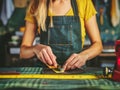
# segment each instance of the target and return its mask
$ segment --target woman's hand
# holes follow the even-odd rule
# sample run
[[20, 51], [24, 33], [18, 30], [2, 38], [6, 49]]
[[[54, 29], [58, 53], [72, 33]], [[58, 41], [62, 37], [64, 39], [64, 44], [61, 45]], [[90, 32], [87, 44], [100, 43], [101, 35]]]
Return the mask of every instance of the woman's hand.
[[87, 56], [86, 55], [78, 54], [72, 54], [67, 60], [64, 65], [63, 68], [65, 70], [73, 69], [78, 68], [79, 68], [84, 65], [85, 65], [87, 58]]
[[56, 56], [54, 55], [50, 46], [42, 45], [43, 44], [38, 44], [34, 46], [33, 51], [36, 55], [38, 59], [42, 61], [44, 63], [48, 65], [54, 66], [57, 67]]

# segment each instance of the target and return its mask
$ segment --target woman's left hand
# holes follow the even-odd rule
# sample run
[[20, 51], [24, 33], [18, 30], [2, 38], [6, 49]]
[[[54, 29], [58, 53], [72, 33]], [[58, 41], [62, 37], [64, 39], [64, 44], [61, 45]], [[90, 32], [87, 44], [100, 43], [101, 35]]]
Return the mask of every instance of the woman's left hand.
[[76, 54], [75, 53], [71, 55], [66, 61], [63, 67], [64, 70], [75, 69], [75, 68], [79, 68], [84, 65], [85, 65], [85, 64], [87, 60], [87, 56], [86, 55]]

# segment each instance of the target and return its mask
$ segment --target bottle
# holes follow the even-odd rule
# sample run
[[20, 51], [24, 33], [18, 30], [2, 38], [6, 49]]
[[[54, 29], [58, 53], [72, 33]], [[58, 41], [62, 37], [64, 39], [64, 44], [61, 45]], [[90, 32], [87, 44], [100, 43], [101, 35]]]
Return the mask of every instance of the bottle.
[[113, 71], [112, 76], [112, 80], [120, 82], [120, 40], [116, 40], [115, 43], [115, 51], [116, 57], [116, 61]]
[[120, 70], [120, 40], [116, 40], [115, 45], [115, 49], [116, 59], [116, 63], [115, 70], [116, 68], [119, 72]]

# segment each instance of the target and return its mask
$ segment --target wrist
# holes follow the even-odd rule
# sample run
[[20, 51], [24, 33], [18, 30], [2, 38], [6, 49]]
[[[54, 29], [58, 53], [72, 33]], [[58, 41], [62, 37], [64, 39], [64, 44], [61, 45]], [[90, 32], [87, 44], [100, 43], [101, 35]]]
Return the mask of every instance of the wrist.
[[40, 52], [40, 46], [41, 48], [40, 44], [37, 44], [32, 47], [32, 51], [35, 55]]
[[36, 50], [36, 45], [32, 47], [32, 51], [35, 56], [36, 54], [37, 50], [36, 52], [37, 48]]
[[89, 60], [89, 54], [84, 52], [80, 53], [81, 56], [83, 56], [84, 60], [87, 61]]

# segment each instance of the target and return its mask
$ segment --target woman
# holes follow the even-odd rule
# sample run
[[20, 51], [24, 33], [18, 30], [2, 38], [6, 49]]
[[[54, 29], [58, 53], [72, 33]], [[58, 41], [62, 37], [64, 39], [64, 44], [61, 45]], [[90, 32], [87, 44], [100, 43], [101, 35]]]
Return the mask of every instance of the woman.
[[[21, 58], [30, 58], [36, 55], [40, 62], [44, 63], [45, 64], [57, 67], [58, 64], [62, 65], [64, 70], [79, 68], [85, 65], [86, 61], [87, 61], [95, 57], [101, 53], [102, 49], [102, 43], [100, 37], [99, 30], [96, 21], [96, 12], [94, 8], [91, 0], [31, 0], [25, 20], [26, 20], [26, 29], [21, 46], [21, 50], [20, 55]], [[86, 50], [82, 50], [84, 43], [86, 33], [87, 33], [89, 37], [91, 42], [91, 46], [87, 49]], [[34, 39], [36, 34], [36, 28], [39, 33], [40, 37], [40, 44], [34, 45], [33, 44]]]

